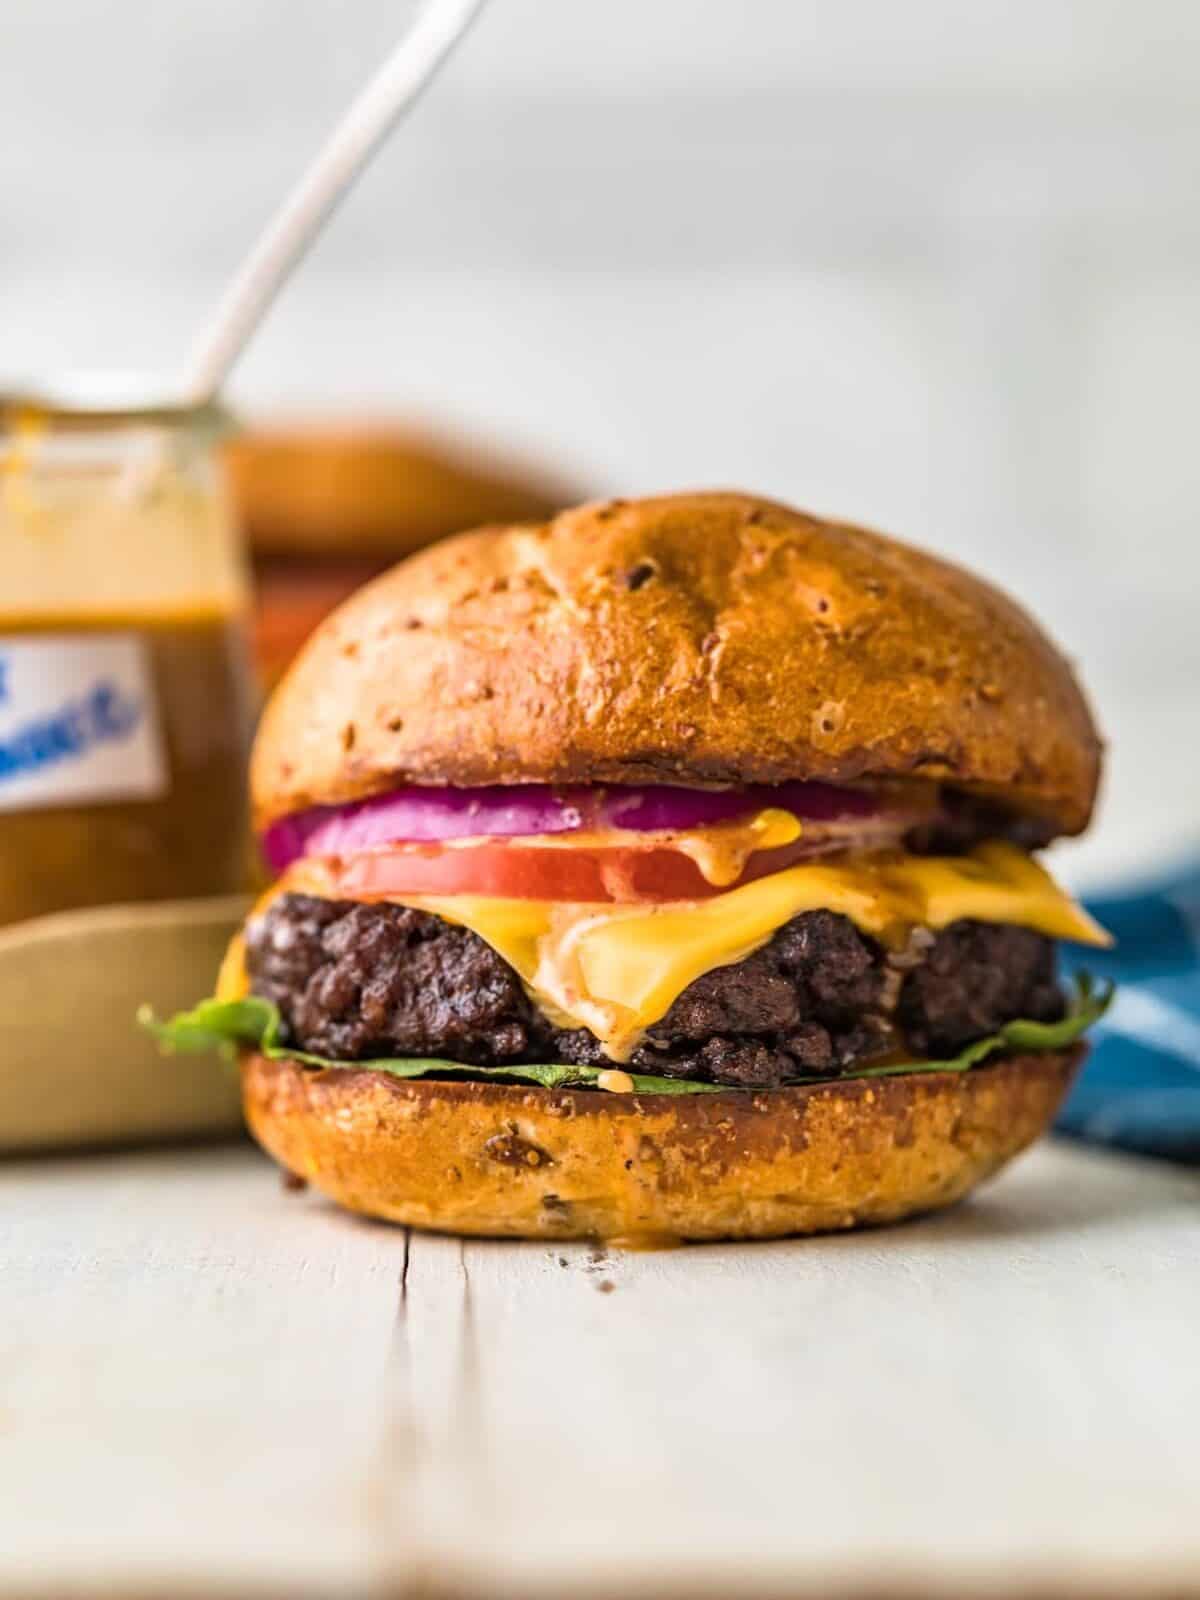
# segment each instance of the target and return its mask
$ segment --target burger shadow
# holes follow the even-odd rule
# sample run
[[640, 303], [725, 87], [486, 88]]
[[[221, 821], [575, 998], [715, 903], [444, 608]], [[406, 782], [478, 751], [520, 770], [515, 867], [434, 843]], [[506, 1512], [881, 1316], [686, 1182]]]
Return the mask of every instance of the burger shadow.
[[[1068, 1156], [1070, 1170], [1057, 1166], [1028, 1169], [992, 1186], [987, 1185], [945, 1210], [924, 1214], [887, 1227], [886, 1232], [899, 1241], [906, 1236], [919, 1237], [922, 1247], [1008, 1242], [1066, 1234], [1077, 1235], [1119, 1223], [1138, 1221], [1185, 1209], [1192, 1215], [1200, 1208], [1200, 1171], [1126, 1153], [1098, 1152], [1056, 1141], [1055, 1152]], [[855, 1238], [872, 1239], [877, 1246], [884, 1228], [871, 1228], [858, 1235], [842, 1235], [841, 1241], [850, 1245]]]

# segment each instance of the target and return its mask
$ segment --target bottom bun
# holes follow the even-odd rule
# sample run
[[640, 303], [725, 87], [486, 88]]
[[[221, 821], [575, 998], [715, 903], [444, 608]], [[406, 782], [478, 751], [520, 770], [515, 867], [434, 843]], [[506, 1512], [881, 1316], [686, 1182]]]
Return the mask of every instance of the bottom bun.
[[242, 1059], [244, 1105], [252, 1133], [282, 1165], [352, 1211], [440, 1232], [542, 1239], [596, 1239], [628, 1243], [780, 1237], [884, 1223], [951, 1204], [1031, 1143], [1053, 1119], [1087, 1047], [1078, 1044], [1065, 1052], [1019, 1056], [966, 1071], [852, 1080], [758, 1092], [642, 1096], [458, 1081], [402, 1080], [365, 1069], [314, 1070], [253, 1054]]

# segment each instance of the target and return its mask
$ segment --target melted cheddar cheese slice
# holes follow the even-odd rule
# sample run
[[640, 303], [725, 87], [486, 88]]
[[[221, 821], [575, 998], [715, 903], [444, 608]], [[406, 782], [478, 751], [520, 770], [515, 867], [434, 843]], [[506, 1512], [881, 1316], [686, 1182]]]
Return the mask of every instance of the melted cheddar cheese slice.
[[[783, 924], [802, 913], [823, 908], [846, 916], [864, 932], [892, 945], [902, 945], [916, 925], [937, 930], [961, 918], [1015, 924], [1053, 937], [1100, 945], [1110, 942], [1102, 929], [1029, 856], [1009, 845], [993, 841], [962, 857], [923, 857], [900, 854], [800, 865], [699, 902], [592, 905], [465, 896], [388, 896], [392, 900], [472, 929], [517, 971], [534, 1000], [558, 1026], [589, 1028], [613, 1060], [628, 1060], [643, 1032], [661, 1018], [684, 989], [708, 970], [740, 960], [768, 941]], [[332, 895], [332, 879], [319, 862], [297, 862], [273, 891]]]

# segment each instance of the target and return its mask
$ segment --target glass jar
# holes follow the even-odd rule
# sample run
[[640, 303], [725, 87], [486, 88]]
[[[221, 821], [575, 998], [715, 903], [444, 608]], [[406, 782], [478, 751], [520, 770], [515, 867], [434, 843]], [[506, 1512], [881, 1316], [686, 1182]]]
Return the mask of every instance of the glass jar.
[[76, 393], [0, 395], [0, 924], [73, 907], [218, 894], [243, 888], [246, 874], [245, 773], [251, 714], [247, 645], [248, 589], [237, 532], [223, 488], [215, 447], [223, 430], [219, 412], [115, 394]]

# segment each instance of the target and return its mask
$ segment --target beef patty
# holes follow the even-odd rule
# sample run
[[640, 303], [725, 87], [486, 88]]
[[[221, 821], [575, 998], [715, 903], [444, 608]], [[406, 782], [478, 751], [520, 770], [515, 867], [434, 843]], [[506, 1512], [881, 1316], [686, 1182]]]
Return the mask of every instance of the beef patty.
[[[746, 1087], [770, 1088], [797, 1077], [838, 1073], [899, 1047], [919, 1055], [948, 1056], [1016, 1017], [1053, 1021], [1063, 1013], [1053, 942], [1029, 929], [961, 920], [935, 935], [918, 936], [902, 956], [891, 955], [841, 915], [816, 910], [791, 919], [762, 947], [740, 962], [714, 969], [690, 984], [644, 1037], [629, 1064], [632, 1070]], [[427, 1056], [480, 1065], [544, 1061], [608, 1064], [595, 1037], [585, 1029], [557, 1029], [527, 995], [515, 971], [477, 935], [431, 914], [390, 904], [366, 904], [285, 893], [247, 925], [247, 965], [252, 991], [278, 1005], [287, 1044], [338, 1061], [390, 1056]]]

